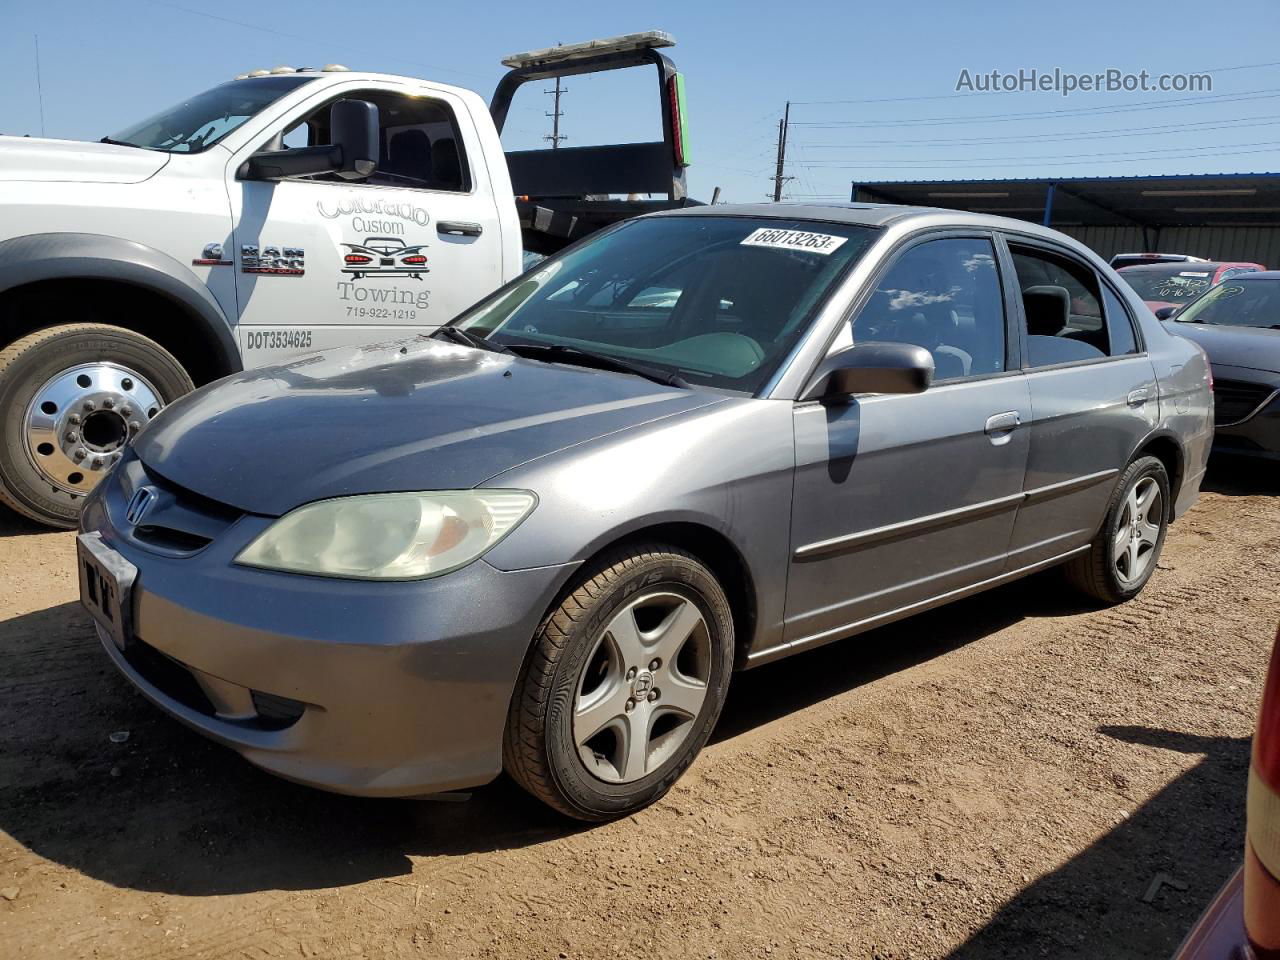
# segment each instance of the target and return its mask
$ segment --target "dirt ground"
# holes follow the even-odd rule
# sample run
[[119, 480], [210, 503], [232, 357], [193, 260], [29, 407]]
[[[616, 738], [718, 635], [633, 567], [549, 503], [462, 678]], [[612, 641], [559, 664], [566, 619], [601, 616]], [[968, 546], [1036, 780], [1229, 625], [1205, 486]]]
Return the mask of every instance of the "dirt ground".
[[6, 514], [0, 520], [0, 955], [5, 958], [550, 957], [1164, 958], [1241, 856], [1248, 744], [1280, 604], [1280, 471], [1216, 467], [1197, 508], [1173, 528], [1157, 575], [1139, 601], [1101, 612], [1080, 604], [1047, 574], [852, 640], [738, 676], [712, 744], [665, 800], [631, 819], [589, 829], [565, 822], [502, 780], [464, 802], [356, 800], [276, 781], [161, 715], [114, 673], [75, 601], [70, 535], [45, 533]]

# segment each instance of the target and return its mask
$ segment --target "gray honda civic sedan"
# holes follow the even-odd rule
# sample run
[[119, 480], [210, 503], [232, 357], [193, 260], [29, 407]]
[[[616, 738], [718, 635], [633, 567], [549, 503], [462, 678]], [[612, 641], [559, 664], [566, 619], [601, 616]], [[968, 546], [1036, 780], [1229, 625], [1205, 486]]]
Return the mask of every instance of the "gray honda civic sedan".
[[1103, 261], [1068, 237], [1026, 223], [949, 211], [877, 206], [712, 206], [640, 218], [607, 230], [541, 263], [429, 337], [323, 353], [226, 378], [167, 407], [87, 501], [77, 548], [82, 594], [113, 663], [157, 706], [275, 775], [355, 795], [416, 795], [481, 785], [505, 771], [536, 796], [572, 817], [598, 821], [631, 812], [661, 797], [706, 743], [736, 670], [756, 667], [1058, 564], [1096, 602], [1119, 603], [1137, 595], [1155, 570], [1167, 526], [1196, 500], [1212, 436], [1211, 385], [1202, 349], [1168, 332]]

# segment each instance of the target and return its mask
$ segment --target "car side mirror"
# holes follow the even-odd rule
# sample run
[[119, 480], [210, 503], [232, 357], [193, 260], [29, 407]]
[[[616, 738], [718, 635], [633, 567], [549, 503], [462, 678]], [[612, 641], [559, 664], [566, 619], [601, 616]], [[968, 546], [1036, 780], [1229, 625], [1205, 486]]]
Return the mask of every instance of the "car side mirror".
[[838, 401], [859, 393], [913, 394], [925, 391], [931, 384], [935, 369], [933, 357], [929, 351], [917, 345], [889, 342], [867, 342], [844, 348], [823, 359], [800, 400]]
[[1170, 318], [1180, 309], [1176, 306], [1164, 306], [1156, 310], [1154, 314], [1157, 319], [1162, 321]]
[[365, 101], [344, 99], [333, 103], [330, 115], [331, 144], [259, 152], [244, 162], [238, 170], [238, 178], [250, 180], [270, 180], [335, 172], [340, 178], [352, 180], [367, 177], [376, 170], [379, 147], [378, 135], [379, 113], [376, 105]]

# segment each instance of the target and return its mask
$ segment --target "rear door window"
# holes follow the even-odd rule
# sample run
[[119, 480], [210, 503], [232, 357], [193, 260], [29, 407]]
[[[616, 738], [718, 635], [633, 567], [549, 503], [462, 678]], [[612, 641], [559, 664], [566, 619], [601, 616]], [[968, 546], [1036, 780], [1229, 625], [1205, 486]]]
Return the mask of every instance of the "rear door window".
[[1064, 254], [1010, 242], [1010, 251], [1022, 300], [1024, 321], [1028, 348], [1028, 365], [1034, 367], [1102, 358], [1110, 355], [1110, 339], [1103, 311], [1101, 285], [1096, 274], [1090, 267]]
[[1121, 299], [1107, 286], [1103, 285], [1102, 290], [1109, 340], [1109, 355], [1116, 356], [1140, 353], [1131, 315]]

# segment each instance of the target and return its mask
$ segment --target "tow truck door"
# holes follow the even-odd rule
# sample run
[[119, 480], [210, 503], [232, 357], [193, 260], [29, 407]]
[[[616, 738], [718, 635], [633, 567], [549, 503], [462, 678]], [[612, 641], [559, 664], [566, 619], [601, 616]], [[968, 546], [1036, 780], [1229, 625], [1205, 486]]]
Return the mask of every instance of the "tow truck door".
[[322, 91], [249, 150], [327, 144], [329, 111], [335, 99], [366, 99], [379, 107], [380, 161], [374, 174], [362, 181], [345, 181], [329, 174], [272, 181], [238, 180], [239, 154], [227, 168], [234, 225], [234, 245], [223, 255], [234, 261], [239, 309], [239, 340], [246, 367], [260, 366], [330, 346], [366, 343], [433, 330], [502, 283], [502, 240], [497, 208], [474, 127], [462, 99], [445, 91], [407, 91], [403, 84], [369, 82]]

